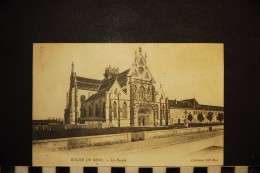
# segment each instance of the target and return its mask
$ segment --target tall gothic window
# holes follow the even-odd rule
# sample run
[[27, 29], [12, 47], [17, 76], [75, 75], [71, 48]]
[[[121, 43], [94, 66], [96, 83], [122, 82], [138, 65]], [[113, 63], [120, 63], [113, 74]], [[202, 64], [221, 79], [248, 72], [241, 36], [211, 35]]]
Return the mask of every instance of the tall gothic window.
[[135, 100], [136, 98], [137, 88], [135, 84], [133, 86], [133, 96]]
[[142, 100], [145, 98], [145, 88], [142, 86], [140, 86], [139, 91], [139, 99]]
[[106, 103], [104, 101], [102, 106], [103, 110], [103, 118], [106, 118]]
[[149, 102], [151, 99], [151, 91], [150, 87], [148, 87], [147, 92], [147, 98]]
[[124, 102], [122, 106], [122, 116], [123, 118], [127, 118], [127, 104]]
[[158, 109], [158, 105], [156, 105], [155, 109], [155, 113], [156, 119], [159, 119]]
[[117, 103], [115, 101], [113, 104], [113, 110], [114, 118], [117, 119]]
[[162, 117], [165, 118], [165, 106], [163, 104], [162, 109]]
[[89, 106], [89, 117], [93, 116], [92, 115], [92, 108], [93, 107]]
[[97, 103], [95, 106], [95, 116], [98, 117], [100, 116], [100, 113], [99, 108]]

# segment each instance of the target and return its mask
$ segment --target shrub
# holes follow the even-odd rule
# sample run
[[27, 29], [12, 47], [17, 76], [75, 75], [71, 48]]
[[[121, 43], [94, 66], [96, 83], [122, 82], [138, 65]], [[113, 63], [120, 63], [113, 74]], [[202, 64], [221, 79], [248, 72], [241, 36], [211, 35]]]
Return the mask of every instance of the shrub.
[[202, 114], [201, 113], [197, 115], [199, 116], [197, 117], [198, 121], [202, 122], [205, 118], [204, 118]]

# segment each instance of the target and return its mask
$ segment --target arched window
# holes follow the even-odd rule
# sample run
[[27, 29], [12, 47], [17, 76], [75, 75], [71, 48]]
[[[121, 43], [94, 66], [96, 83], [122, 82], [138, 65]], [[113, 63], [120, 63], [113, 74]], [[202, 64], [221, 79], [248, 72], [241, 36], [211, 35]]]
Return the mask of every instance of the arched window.
[[124, 102], [122, 106], [122, 116], [123, 118], [127, 118], [127, 104]]
[[164, 98], [162, 94], [160, 98], [160, 99], [164, 100], [162, 99]]
[[147, 100], [150, 101], [151, 99], [151, 91], [150, 87], [148, 87], [147, 92]]
[[115, 101], [113, 104], [113, 109], [114, 119], [117, 119], [117, 103]]
[[134, 83], [133, 88], [133, 95], [134, 99], [138, 99], [136, 98], [137, 94], [137, 87]]
[[103, 117], [105, 120], [106, 116], [106, 105], [104, 101], [102, 106], [103, 110]]
[[159, 119], [158, 109], [158, 105], [156, 105], [155, 108], [155, 113], [156, 119]]
[[95, 116], [98, 117], [100, 116], [100, 113], [99, 108], [97, 103], [95, 106]]
[[140, 100], [143, 100], [145, 97], [145, 88], [142, 86], [140, 86], [139, 91], [139, 96]]
[[89, 111], [89, 117], [93, 116], [92, 115], [92, 109], [90, 105], [88, 109]]
[[82, 113], [83, 116], [81, 117], [84, 118], [88, 115], [88, 108], [86, 104], [84, 104], [83, 106]]
[[80, 97], [80, 101], [81, 103], [85, 101], [86, 99], [85, 95], [81, 95]]
[[165, 118], [165, 106], [163, 104], [162, 109], [162, 117]]

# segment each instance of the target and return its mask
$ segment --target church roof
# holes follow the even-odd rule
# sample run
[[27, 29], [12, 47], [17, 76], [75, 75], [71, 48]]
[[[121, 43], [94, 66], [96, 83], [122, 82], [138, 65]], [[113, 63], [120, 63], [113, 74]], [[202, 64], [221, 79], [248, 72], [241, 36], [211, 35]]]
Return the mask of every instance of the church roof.
[[87, 90], [92, 90], [97, 91], [102, 81], [100, 80], [95, 79], [87, 78], [76, 76], [77, 81], [77, 85], [78, 89]]
[[91, 101], [96, 100], [105, 96], [106, 95], [106, 91], [101, 91], [99, 92], [95, 94], [94, 94], [87, 99], [86, 101]]
[[131, 69], [128, 69], [122, 72], [123, 73], [118, 74], [117, 79], [121, 87], [123, 87], [127, 85], [127, 75], [130, 70]]
[[[116, 76], [109, 79], [105, 79], [101, 81], [100, 82], [98, 89], [97, 88], [98, 92], [95, 94], [94, 94], [85, 101], [89, 101], [96, 100], [105, 96], [107, 90], [108, 91], [110, 89], [116, 80], [118, 81], [120, 86], [123, 87], [127, 85], [127, 75], [130, 69], [128, 69], [120, 73]], [[95, 87], [97, 85], [99, 81], [97, 80], [96, 79], [96, 83]]]
[[108, 91], [114, 83], [116, 79], [115, 78], [111, 78], [109, 79], [104, 79], [101, 84], [98, 90], [99, 91]]
[[117, 79], [117, 82], [118, 80], [120, 86], [123, 87], [127, 85], [127, 75], [130, 69], [128, 69], [120, 73], [116, 76], [109, 79], [104, 79], [101, 84], [99, 88], [99, 91], [105, 91], [103, 90], [108, 91]]

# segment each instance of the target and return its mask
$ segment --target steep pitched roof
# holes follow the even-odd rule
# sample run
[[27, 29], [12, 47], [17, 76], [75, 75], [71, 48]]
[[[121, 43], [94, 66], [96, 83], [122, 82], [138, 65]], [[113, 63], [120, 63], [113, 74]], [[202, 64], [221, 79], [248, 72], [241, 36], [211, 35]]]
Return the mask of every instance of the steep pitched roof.
[[99, 88], [99, 91], [105, 91], [103, 90], [108, 91], [110, 89], [116, 80], [119, 82], [120, 87], [123, 87], [127, 85], [127, 75], [130, 69], [128, 69], [120, 73], [116, 76], [113, 77], [109, 79], [106, 79], [102, 80], [102, 82]]
[[106, 91], [101, 91], [99, 92], [95, 94], [94, 94], [87, 99], [86, 101], [91, 101], [96, 100], [105, 96], [106, 95]]
[[92, 90], [97, 91], [100, 84], [101, 84], [101, 80], [87, 78], [76, 76], [77, 81], [77, 85], [78, 89], [87, 90]]
[[96, 100], [105, 96], [106, 92], [110, 89], [116, 80], [118, 81], [120, 86], [123, 87], [127, 85], [127, 75], [130, 69], [128, 69], [124, 71], [113, 77], [109, 79], [105, 79], [101, 81], [99, 80], [92, 79], [79, 77], [80, 82], [77, 83], [85, 84], [82, 86], [85, 87], [89, 89], [92, 89], [98, 92], [89, 97], [86, 101], [91, 101]]
[[128, 69], [124, 71], [119, 74], [118, 73], [117, 79], [121, 87], [123, 87], [127, 85], [127, 75], [130, 70], [131, 69]]

